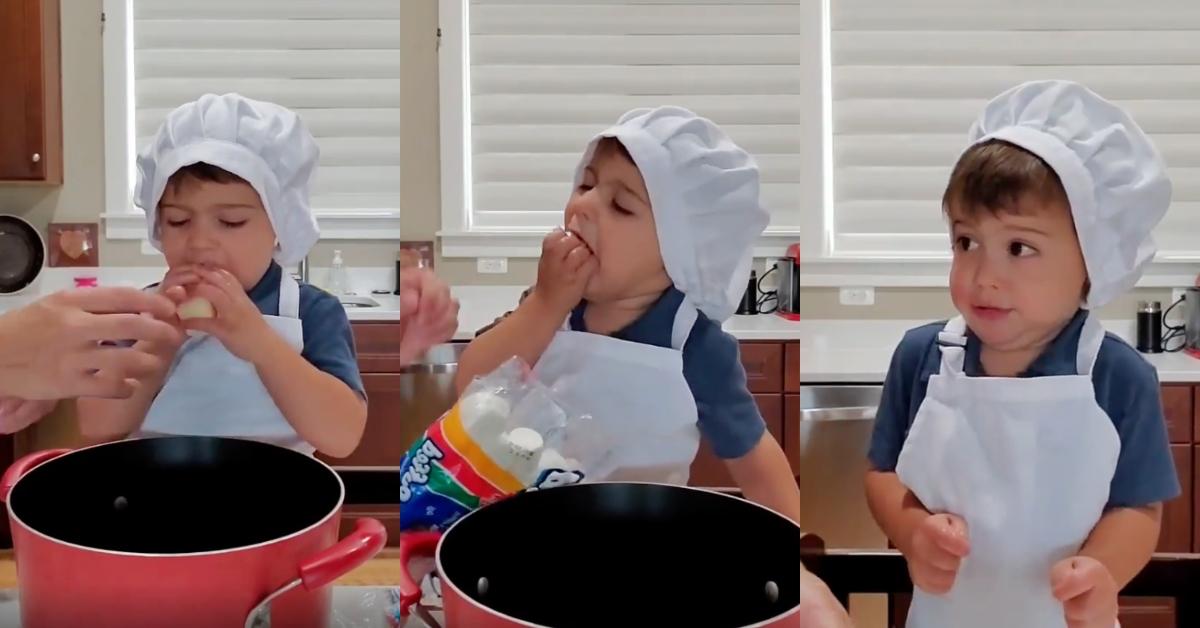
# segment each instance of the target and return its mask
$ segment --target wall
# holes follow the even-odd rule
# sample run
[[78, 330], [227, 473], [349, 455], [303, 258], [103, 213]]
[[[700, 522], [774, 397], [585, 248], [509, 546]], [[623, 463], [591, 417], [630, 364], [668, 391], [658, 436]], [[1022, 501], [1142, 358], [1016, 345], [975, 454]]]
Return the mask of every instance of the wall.
[[[99, 222], [105, 199], [104, 158], [102, 35], [101, 26], [102, 0], [62, 0], [61, 21], [62, 84], [64, 153], [64, 184], [60, 187], [21, 187], [0, 185], [0, 212], [21, 215], [43, 231], [49, 222]], [[322, 241], [311, 254], [314, 266], [328, 265], [334, 248], [341, 248], [348, 264], [355, 266], [392, 266], [396, 257], [396, 244], [382, 239], [378, 241], [344, 242]], [[162, 263], [161, 256], [142, 255], [139, 241], [113, 241], [102, 239], [100, 243], [101, 263], [110, 266], [154, 266]], [[405, 5], [437, 4], [432, 0], [423, 0]]]

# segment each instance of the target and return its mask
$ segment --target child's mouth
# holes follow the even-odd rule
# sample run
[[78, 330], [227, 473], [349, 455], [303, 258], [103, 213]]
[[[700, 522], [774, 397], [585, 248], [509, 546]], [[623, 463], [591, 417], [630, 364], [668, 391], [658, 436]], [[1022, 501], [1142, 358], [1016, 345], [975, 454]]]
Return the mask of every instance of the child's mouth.
[[1013, 310], [1006, 308], [1001, 308], [989, 306], [977, 306], [971, 308], [974, 315], [980, 319], [992, 321], [999, 320], [1004, 318]]
[[578, 217], [573, 217], [566, 227], [579, 238], [589, 249], [595, 256], [597, 249], [596, 234], [596, 227], [592, 222], [580, 220]]

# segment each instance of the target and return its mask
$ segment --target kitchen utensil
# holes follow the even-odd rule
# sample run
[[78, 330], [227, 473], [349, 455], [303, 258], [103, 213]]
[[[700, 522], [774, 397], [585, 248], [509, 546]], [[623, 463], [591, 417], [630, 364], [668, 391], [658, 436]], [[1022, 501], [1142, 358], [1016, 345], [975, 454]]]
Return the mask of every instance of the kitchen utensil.
[[337, 537], [345, 489], [339, 476], [327, 465], [301, 453], [261, 442], [214, 437], [169, 437], [120, 441], [78, 450], [48, 450], [29, 455], [14, 463], [0, 480], [0, 496], [7, 504], [14, 545], [23, 627], [34, 628], [73, 626], [144, 628], [163, 626], [187, 628], [253, 625], [260, 602], [269, 602], [272, 624], [291, 627], [317, 628], [329, 626], [331, 594], [327, 584], [365, 562], [384, 546], [386, 534], [378, 520], [360, 519], [355, 530], [339, 542]]
[[597, 482], [524, 492], [472, 511], [443, 532], [404, 533], [400, 539], [402, 611], [416, 610], [428, 624], [433, 619], [420, 605], [421, 589], [407, 567], [417, 558], [434, 556], [447, 626], [474, 628], [548, 626], [567, 628], [629, 625], [781, 628], [798, 626], [802, 534], [798, 525], [773, 511], [736, 497], [698, 488], [648, 483]]
[[1162, 353], [1162, 337], [1163, 315], [1160, 302], [1156, 301], [1149, 302], [1139, 301], [1136, 326], [1137, 338], [1137, 351], [1145, 353]]
[[46, 258], [46, 248], [45, 243], [39, 232], [28, 222], [17, 216], [0, 214], [0, 295], [16, 294], [31, 286], [43, 270]]

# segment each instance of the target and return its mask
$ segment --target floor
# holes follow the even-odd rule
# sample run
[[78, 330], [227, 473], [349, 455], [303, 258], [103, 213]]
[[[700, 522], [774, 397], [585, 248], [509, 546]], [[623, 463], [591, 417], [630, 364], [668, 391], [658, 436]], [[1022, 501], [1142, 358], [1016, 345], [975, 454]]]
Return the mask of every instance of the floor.
[[[346, 576], [338, 580], [337, 584], [347, 586], [394, 586], [398, 584], [400, 569], [400, 563], [396, 549], [384, 549], [379, 556]], [[0, 589], [7, 589], [16, 588], [17, 584], [16, 567], [11, 551], [1, 551], [0, 556]]]

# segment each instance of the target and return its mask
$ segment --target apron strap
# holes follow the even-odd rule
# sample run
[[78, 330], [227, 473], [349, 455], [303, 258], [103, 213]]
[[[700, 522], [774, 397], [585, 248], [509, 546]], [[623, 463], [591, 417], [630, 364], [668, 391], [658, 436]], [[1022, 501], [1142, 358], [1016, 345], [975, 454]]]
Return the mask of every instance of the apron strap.
[[676, 312], [672, 328], [671, 345], [675, 350], [682, 350], [698, 318], [698, 310], [692, 302], [685, 296]]
[[289, 272], [285, 271], [281, 273], [281, 278], [279, 296], [279, 316], [285, 318], [299, 318], [299, 285]]
[[939, 333], [937, 339], [941, 356], [941, 374], [962, 374], [965, 358], [965, 348], [967, 341], [965, 320], [961, 315], [949, 320]]
[[1093, 312], [1089, 311], [1082, 330], [1078, 346], [1076, 363], [1078, 375], [1091, 375], [1106, 333], [1098, 318]]

